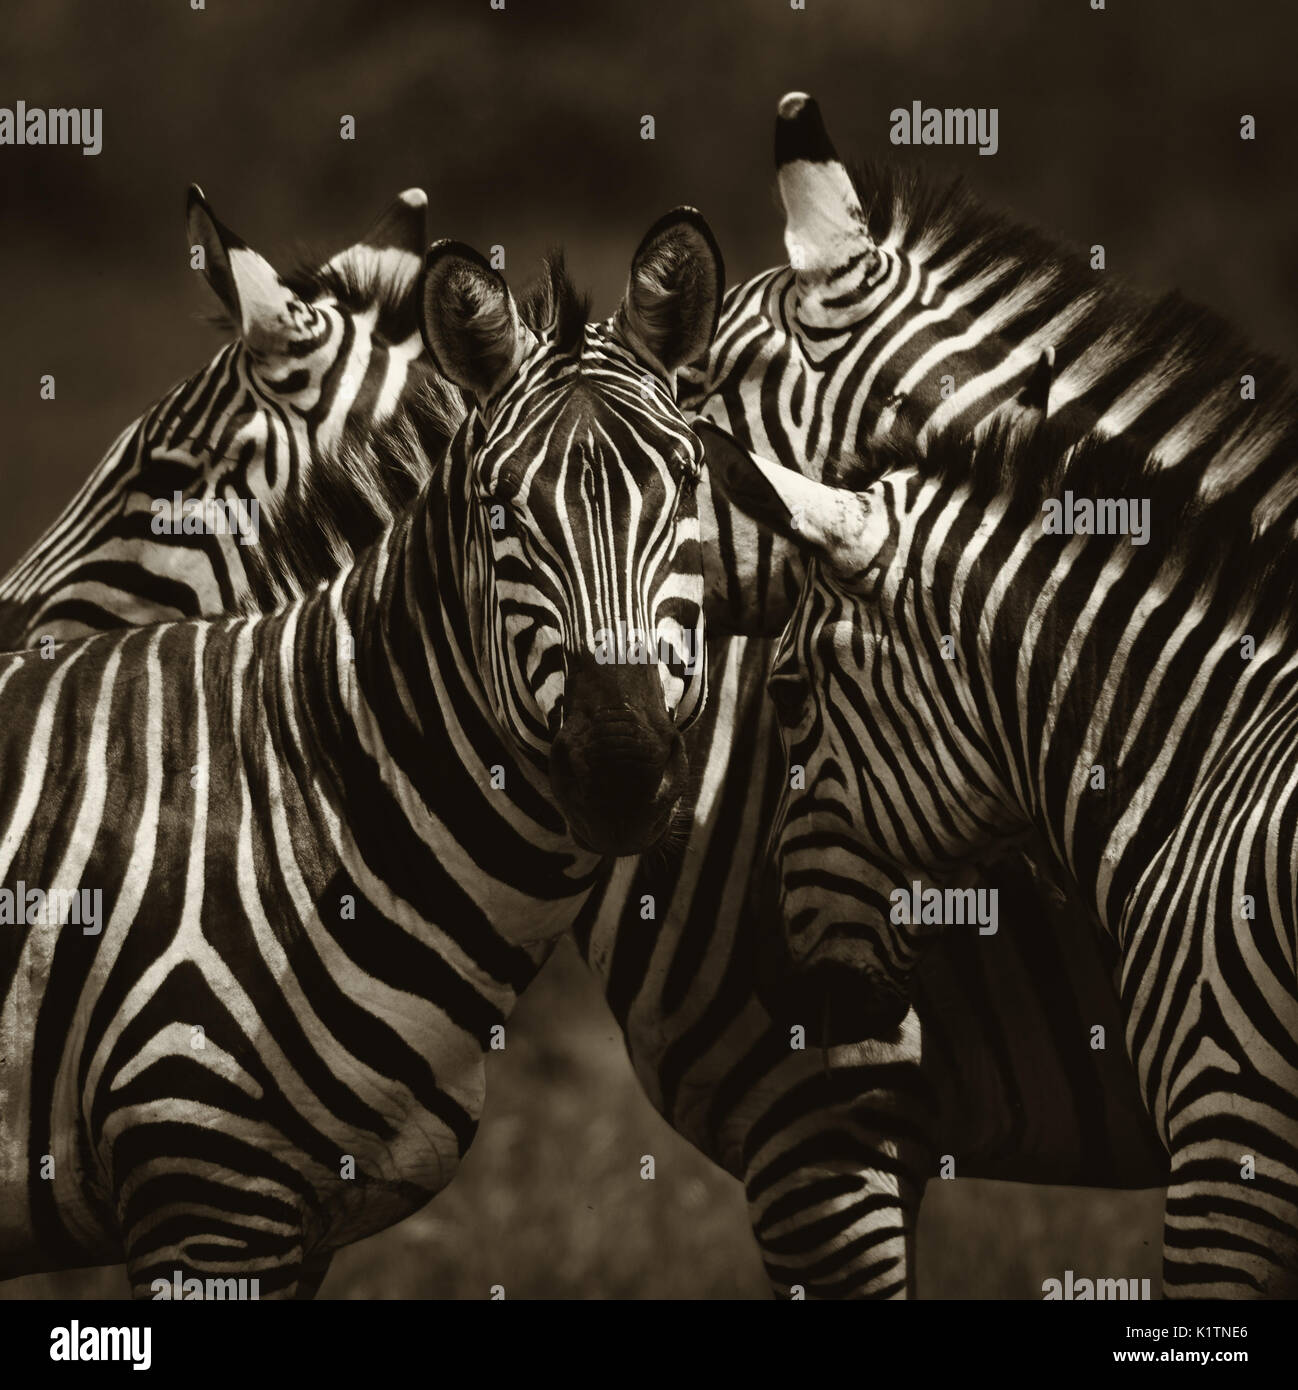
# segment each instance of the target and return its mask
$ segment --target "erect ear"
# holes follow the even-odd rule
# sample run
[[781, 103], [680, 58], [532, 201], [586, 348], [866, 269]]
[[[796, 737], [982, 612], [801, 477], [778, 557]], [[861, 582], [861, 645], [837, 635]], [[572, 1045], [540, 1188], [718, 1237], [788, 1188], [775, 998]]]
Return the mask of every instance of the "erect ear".
[[420, 188], [410, 188], [399, 194], [358, 242], [341, 250], [327, 264], [345, 272], [370, 290], [374, 307], [380, 311], [379, 329], [391, 339], [405, 340], [417, 332], [419, 313], [415, 295], [427, 240], [427, 194]]
[[473, 394], [481, 404], [514, 376], [524, 356], [536, 340], [519, 316], [517, 305], [505, 281], [478, 252], [460, 242], [442, 240], [432, 245], [426, 253], [419, 296], [422, 335], [435, 366], [452, 382]]
[[313, 315], [311, 309], [283, 283], [273, 266], [215, 218], [200, 187], [194, 183], [188, 190], [186, 227], [190, 245], [202, 248], [204, 276], [233, 320], [249, 349], [260, 355], [270, 354], [302, 336]]
[[786, 94], [779, 103], [775, 131], [775, 156], [779, 189], [786, 216], [785, 245], [801, 291], [812, 292], [829, 278], [878, 259], [878, 251], [871, 239], [857, 193], [828, 136], [817, 102], [807, 94], [797, 92]]
[[717, 327], [724, 288], [724, 264], [717, 243], [705, 219], [693, 208], [679, 207], [663, 216], [651, 227], [633, 256], [628, 286], [618, 313], [618, 326], [637, 353], [663, 369], [668, 375], [706, 352]]
[[427, 242], [427, 196], [421, 188], [410, 188], [401, 193], [385, 210], [360, 240], [331, 257], [329, 265], [352, 268], [360, 279], [371, 282], [392, 292], [411, 290], [417, 280]]
[[731, 436], [703, 419], [692, 425], [704, 447], [710, 485], [742, 513], [803, 549], [821, 553], [838, 566], [858, 569], [871, 561], [887, 539], [886, 522], [875, 518], [857, 493], [818, 482], [744, 450]]
[[427, 244], [427, 213], [428, 199], [424, 190], [413, 186], [400, 193], [374, 223], [358, 244], [382, 251], [389, 249], [420, 257]]

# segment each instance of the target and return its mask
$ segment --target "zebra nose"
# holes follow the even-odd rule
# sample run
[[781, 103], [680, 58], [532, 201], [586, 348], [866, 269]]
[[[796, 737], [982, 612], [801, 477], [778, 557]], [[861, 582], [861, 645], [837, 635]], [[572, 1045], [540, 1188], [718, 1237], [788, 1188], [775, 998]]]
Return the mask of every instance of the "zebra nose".
[[567, 720], [551, 746], [550, 773], [554, 793], [576, 839], [586, 848], [604, 854], [621, 855], [637, 853], [654, 843], [664, 831], [685, 788], [687, 765], [682, 738], [668, 722], [664, 728], [651, 728], [633, 712], [623, 709]]

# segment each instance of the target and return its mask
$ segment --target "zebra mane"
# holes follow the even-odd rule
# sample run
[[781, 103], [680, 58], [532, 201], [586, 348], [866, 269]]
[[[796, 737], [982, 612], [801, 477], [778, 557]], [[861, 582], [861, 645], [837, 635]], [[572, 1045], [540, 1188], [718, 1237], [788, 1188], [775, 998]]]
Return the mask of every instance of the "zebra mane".
[[[1003, 301], [1017, 300], [1016, 319], [1043, 325], [1059, 316], [1066, 324], [1052, 341], [1063, 372], [1083, 346], [1095, 344], [1110, 361], [1120, 361], [1129, 382], [1158, 376], [1162, 390], [1155, 415], [1171, 420], [1197, 411], [1196, 422], [1212, 440], [1212, 453], [1228, 442], [1244, 471], [1255, 462], [1254, 451], [1289, 439], [1298, 408], [1287, 364], [1256, 349], [1222, 316], [1173, 292], [1157, 297], [1145, 294], [1106, 274], [1097, 273], [1081, 253], [984, 205], [960, 178], [944, 182], [925, 178], [916, 170], [869, 162], [850, 171], [875, 242], [891, 241], [929, 266], [949, 265], [957, 282], [985, 280]], [[1239, 385], [1246, 374], [1254, 377], [1255, 400], [1242, 400]], [[1159, 440], [1144, 438], [1147, 449]]]
[[[1128, 383], [1158, 382], [1158, 401], [1125, 432], [1141, 444], [1125, 465], [1140, 472], [1139, 487], [1149, 488], [1154, 472], [1165, 467], [1177, 477], [1166, 486], [1185, 491], [1185, 507], [1210, 509], [1219, 517], [1248, 497], [1252, 530], [1291, 529], [1298, 484], [1298, 400], [1287, 364], [1252, 347], [1226, 319], [1174, 292], [1158, 297], [1143, 294], [1113, 277], [1097, 274], [1082, 254], [982, 204], [960, 178], [942, 183], [888, 164], [867, 163], [850, 172], [875, 241], [896, 243], [930, 265], [949, 265], [956, 280], [994, 282], [999, 298], [1018, 300], [1016, 318], [1034, 323], [1066, 322], [1053, 342], [1063, 377], [1085, 345], [1119, 368]], [[1058, 411], [1061, 421], [1073, 420], [1073, 440], [1089, 430], [1084, 389]], [[1028, 479], [1017, 467], [1009, 480], [1018, 489], [1052, 485], [1043, 473]], [[1254, 399], [1244, 399], [1240, 389], [1245, 375], [1254, 378]], [[1176, 461], [1166, 466], [1159, 457], [1159, 443]], [[1097, 444], [1079, 451], [1079, 461], [1092, 455]]]
[[567, 272], [563, 252], [556, 249], [546, 255], [543, 273], [524, 290], [519, 306], [520, 316], [530, 329], [539, 336], [549, 333], [556, 348], [562, 353], [573, 353], [581, 347], [591, 308], [589, 297], [578, 294]]
[[[1207, 473], [1193, 467], [1159, 467], [1130, 436], [1089, 434], [1079, 441], [1067, 420], [1000, 416], [978, 436], [963, 428], [939, 431], [924, 444], [883, 440], [871, 445], [870, 458], [850, 464], [837, 475], [838, 485], [861, 488], [890, 468], [907, 468], [943, 488], [968, 487], [975, 505], [1004, 504], [1009, 522], [1026, 527], [1042, 521], [1042, 504], [1071, 491], [1076, 498], [1149, 500], [1151, 544], [1133, 550], [1133, 563], [1148, 563], [1152, 577], [1170, 561], [1183, 572], [1202, 576], [1205, 596], [1221, 579], [1230, 598], [1257, 618], [1260, 632], [1298, 623], [1298, 449], [1271, 452], [1275, 467], [1251, 469], [1235, 479], [1229, 462]], [[1298, 433], [1291, 424], [1286, 443], [1298, 447]], [[1122, 538], [1097, 538], [1097, 544], [1130, 543]]]
[[285, 498], [265, 521], [271, 535], [246, 550], [245, 568], [251, 590], [241, 610], [247, 613], [264, 612], [328, 582], [392, 526], [425, 486], [467, 413], [463, 396], [440, 377], [430, 376], [390, 419], [377, 426], [367, 420], [349, 421], [340, 444], [314, 458], [303, 486]]

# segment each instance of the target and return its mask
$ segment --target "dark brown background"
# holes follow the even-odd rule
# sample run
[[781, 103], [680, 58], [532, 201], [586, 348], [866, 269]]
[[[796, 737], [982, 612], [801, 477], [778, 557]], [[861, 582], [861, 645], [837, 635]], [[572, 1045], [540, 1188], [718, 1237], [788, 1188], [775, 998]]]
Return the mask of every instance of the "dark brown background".
[[[612, 309], [638, 236], [667, 207], [691, 201], [713, 222], [733, 281], [784, 258], [769, 154], [775, 101], [789, 88], [817, 94], [844, 156], [888, 155], [889, 110], [907, 104], [999, 107], [999, 154], [987, 159], [972, 149], [891, 151], [939, 170], [961, 169], [992, 202], [1082, 244], [1104, 243], [1110, 269], [1156, 291], [1175, 286], [1228, 314], [1261, 345], [1292, 359], [1298, 339], [1294, 286], [1297, 8], [1287, 0], [1110, 0], [1104, 13], [1082, 0], [809, 0], [801, 13], [782, 0], [509, 0], [501, 13], [482, 0], [211, 1], [198, 13], [184, 0], [10, 0], [0, 21], [0, 104], [103, 106], [103, 153], [0, 147], [0, 567], [8, 566], [50, 521], [123, 425], [216, 349], [207, 289], [186, 264], [183, 189], [199, 180], [222, 219], [275, 260], [304, 241], [327, 254], [359, 233], [392, 195], [413, 183], [429, 191], [432, 234], [506, 246], [508, 275], [521, 284], [547, 246], [560, 242], [602, 314]], [[666, 1131], [634, 1089], [610, 1020], [568, 951], [527, 1000], [505, 1056], [493, 1059], [487, 1122], [458, 1182], [416, 1219], [343, 1255], [325, 1287], [327, 1295], [482, 1295], [497, 1281], [512, 1295], [755, 1295], [764, 1287], [737, 1188]], [[1159, 1199], [966, 1184], [935, 1185], [922, 1238], [922, 1286], [928, 1293], [1039, 1296], [1041, 1279], [1060, 1273], [1157, 1276]], [[0, 1293], [125, 1291], [119, 1274], [10, 1283]], [[657, 1155], [658, 1180], [639, 1181], [639, 1155]], [[39, 401], [38, 379], [54, 373], [58, 399]], [[1243, 112], [1259, 123], [1255, 143], [1238, 139]], [[339, 140], [341, 115], [356, 116], [356, 141]], [[638, 138], [644, 113], [656, 116], [656, 142]]]

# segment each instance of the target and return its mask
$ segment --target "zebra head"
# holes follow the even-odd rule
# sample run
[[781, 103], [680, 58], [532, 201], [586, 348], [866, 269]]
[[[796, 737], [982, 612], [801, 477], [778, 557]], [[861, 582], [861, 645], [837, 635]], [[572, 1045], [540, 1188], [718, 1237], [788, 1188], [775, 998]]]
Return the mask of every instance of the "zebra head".
[[981, 210], [961, 184], [930, 190], [911, 172], [870, 165], [854, 174], [839, 159], [815, 99], [795, 91], [779, 102], [774, 145], [788, 262], [730, 290], [712, 349], [683, 379], [682, 407], [705, 414], [759, 455], [819, 479], [829, 461], [864, 457], [875, 435], [923, 437], [953, 424], [971, 427], [992, 415], [1013, 415], [1021, 404], [1045, 406], [1056, 342], [1082, 314], [1084, 295], [1061, 291], [1007, 254], [999, 243], [1019, 248], [999, 219]]
[[715, 328], [725, 271], [708, 225], [691, 209], [676, 209], [652, 227], [633, 256], [627, 291], [615, 316], [591, 324], [558, 259], [552, 256], [544, 282], [519, 308], [501, 276], [475, 252], [457, 242], [438, 243], [427, 254], [423, 294], [425, 336], [432, 358], [446, 377], [472, 395], [478, 406], [452, 447], [464, 451], [469, 513], [464, 564], [469, 613], [478, 615], [475, 654], [497, 720], [534, 764], [546, 770], [557, 801], [578, 844], [602, 854], [635, 854], [662, 835], [685, 788], [687, 764], [680, 733], [700, 711], [706, 688], [696, 490], [702, 447], [675, 405], [675, 371], [705, 349]]
[[728, 436], [701, 424], [713, 485], [741, 510], [799, 547], [807, 564], [802, 592], [773, 656], [768, 685], [784, 743], [789, 772], [770, 842], [772, 869], [779, 886], [761, 906], [768, 911], [778, 902], [796, 997], [846, 1000], [866, 1036], [889, 1036], [908, 1011], [907, 978], [925, 943], [941, 929], [927, 914], [896, 913], [897, 894], [917, 884], [957, 889], [973, 881], [969, 863], [1023, 829], [990, 761], [965, 720], [958, 731], [950, 709], [967, 709], [959, 662], [941, 660], [943, 635], [958, 629], [930, 591], [917, 600], [920, 546], [914, 544], [917, 520], [932, 507], [934, 493], [905, 452], [883, 453], [864, 466], [874, 480], [864, 492], [811, 480], [742, 451]]
[[[364, 437], [402, 404], [427, 403], [417, 414], [441, 447], [465, 413], [459, 393], [437, 378], [422, 349], [415, 292], [426, 234], [426, 197], [418, 188], [401, 193], [362, 239], [316, 267], [282, 275], [216, 219], [200, 188], [189, 190], [187, 229], [193, 265], [201, 268], [236, 336], [208, 365], [172, 389], [124, 431], [53, 525], [0, 583], [0, 637], [10, 647], [31, 645], [45, 637], [65, 640], [114, 627], [217, 614], [281, 596], [279, 590], [255, 592], [250, 557], [261, 552], [273, 571], [294, 538], [274, 524], [309, 485], [316, 461], [346, 437]], [[223, 517], [255, 524], [225, 526]]]
[[385, 211], [361, 240], [320, 265], [282, 274], [217, 220], [196, 184], [189, 191], [187, 227], [191, 247], [201, 248], [203, 273], [237, 334], [225, 369], [241, 388], [236, 407], [226, 417], [221, 442], [226, 460], [243, 465], [243, 482], [254, 494], [292, 486], [304, 462], [337, 447], [348, 428], [365, 429], [391, 416], [404, 395], [433, 374], [423, 354], [416, 290], [426, 239], [426, 196], [421, 189], [406, 189]]

